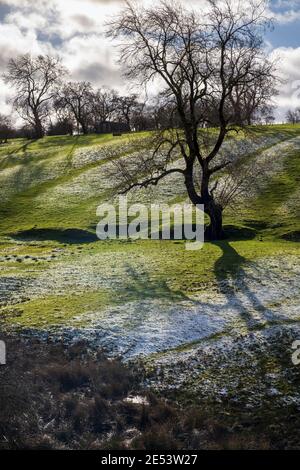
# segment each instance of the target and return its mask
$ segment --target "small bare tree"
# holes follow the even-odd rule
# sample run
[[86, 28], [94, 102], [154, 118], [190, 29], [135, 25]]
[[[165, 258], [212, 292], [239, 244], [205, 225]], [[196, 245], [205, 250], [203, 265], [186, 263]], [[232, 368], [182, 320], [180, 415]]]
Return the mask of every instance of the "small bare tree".
[[103, 132], [105, 123], [113, 119], [116, 110], [118, 97], [116, 91], [107, 89], [105, 90], [98, 89], [94, 94], [93, 97], [92, 109], [94, 125], [94, 129], [98, 132], [98, 131]]
[[44, 125], [49, 113], [49, 107], [50, 101], [54, 98], [56, 91], [61, 79], [65, 73], [65, 69], [61, 65], [60, 59], [48, 56], [44, 56], [32, 57], [28, 54], [10, 60], [8, 64], [8, 69], [4, 76], [5, 81], [14, 88], [15, 94], [13, 101], [13, 105], [25, 122], [34, 128], [36, 138], [41, 138], [44, 134]]
[[90, 83], [85, 81], [81, 82], [67, 82], [60, 90], [58, 96], [55, 101], [55, 108], [67, 109], [73, 116], [78, 126], [78, 132], [81, 128], [83, 134], [87, 134], [92, 120], [92, 114], [94, 94], [93, 89]]
[[300, 121], [300, 108], [296, 108], [295, 110], [288, 110], [286, 115], [286, 119], [288, 123], [295, 124], [299, 123]]
[[263, 74], [262, 76], [258, 76], [251, 85], [247, 82], [240, 84], [234, 88], [231, 98], [232, 104], [232, 110], [235, 118], [234, 121], [242, 125], [246, 124], [249, 126], [259, 121], [268, 116], [272, 116], [273, 108], [270, 98], [276, 95], [277, 91], [274, 85], [274, 77], [271, 73], [270, 76]]
[[134, 117], [141, 114], [144, 106], [144, 104], [139, 102], [136, 94], [132, 94], [127, 96], [119, 96], [117, 99], [117, 104], [116, 111], [120, 120], [124, 121], [127, 125], [130, 130], [132, 130]]
[[64, 108], [60, 106], [60, 104], [55, 101], [53, 103], [53, 112], [50, 118], [47, 133], [49, 135], [64, 135], [68, 134], [72, 136], [74, 131], [75, 123], [74, 117], [68, 108]]
[[13, 136], [14, 132], [11, 119], [9, 117], [2, 114], [0, 114], [0, 143], [7, 143], [8, 139], [9, 138]]
[[[247, 116], [241, 112], [243, 105], [254, 90], [266, 100], [272, 92], [269, 81], [274, 79], [274, 65], [265, 57], [262, 35], [269, 22], [265, 14], [266, 2], [262, 0], [237, 1], [227, 0], [207, 0], [208, 9], [200, 14], [167, 1], [150, 8], [140, 7], [128, 2], [119, 17], [113, 21], [107, 34], [116, 39], [120, 38], [120, 62], [126, 65], [126, 78], [145, 84], [157, 78], [164, 85], [163, 98], [167, 106], [172, 108], [169, 127], [159, 133], [152, 160], [135, 169], [124, 169], [124, 192], [136, 187], [154, 185], [172, 173], [181, 173], [187, 193], [193, 204], [203, 204], [210, 221], [206, 236], [210, 239], [220, 239], [223, 235], [222, 213], [224, 208], [214, 195], [218, 174], [232, 163], [232, 155], [219, 159], [219, 153], [227, 134], [247, 122]], [[209, 127], [213, 123], [218, 127], [217, 132], [199, 132], [199, 128]], [[252, 109], [259, 105], [259, 100], [253, 99]], [[179, 154], [181, 158], [181, 166], [176, 164]], [[173, 127], [179, 119], [179, 127]], [[164, 150], [158, 159], [159, 150]]]

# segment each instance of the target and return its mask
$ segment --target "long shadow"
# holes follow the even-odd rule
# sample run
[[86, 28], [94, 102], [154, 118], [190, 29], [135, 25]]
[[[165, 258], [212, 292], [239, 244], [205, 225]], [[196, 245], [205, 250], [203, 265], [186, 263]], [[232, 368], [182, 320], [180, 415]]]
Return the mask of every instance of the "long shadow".
[[27, 150], [29, 146], [37, 140], [38, 139], [32, 139], [34, 140], [30, 140], [24, 144], [17, 148], [12, 150], [5, 155], [1, 160], [0, 168], [1, 170], [5, 170], [8, 166], [12, 164], [13, 162], [10, 157], [13, 155], [17, 156], [21, 151], [25, 156]]
[[20, 147], [16, 149], [13, 150], [7, 154], [9, 156], [13, 154], [17, 154], [17, 153], [21, 152], [25, 153], [27, 149], [30, 145], [38, 140], [39, 139], [31, 139]]
[[164, 299], [168, 301], [176, 302], [177, 301], [190, 300], [184, 293], [178, 290], [172, 290], [170, 288], [165, 280], [159, 279], [155, 280], [151, 279], [147, 273], [141, 274], [128, 264], [126, 267], [126, 280], [123, 287], [119, 291], [125, 298], [132, 299]]
[[[72, 157], [77, 145], [78, 140], [76, 137], [66, 157], [65, 167], [62, 174], [53, 179], [49, 178], [47, 171], [47, 161], [37, 161], [37, 165], [26, 166], [33, 161], [33, 157], [31, 156], [27, 159], [25, 166], [21, 165], [5, 180], [9, 182], [9, 188], [13, 188], [14, 191], [7, 200], [0, 202], [0, 215], [2, 220], [8, 220], [11, 216], [15, 216], [20, 212], [20, 221], [24, 215], [24, 211], [30, 210], [31, 204], [36, 196], [39, 196], [42, 192], [47, 190], [49, 185], [58, 183], [68, 172], [72, 167]], [[12, 163], [7, 155], [5, 161], [0, 162], [0, 170], [4, 170]], [[21, 147], [25, 153], [25, 149], [34, 141], [30, 141]], [[18, 156], [18, 160], [13, 161], [18, 165], [22, 162]], [[20, 148], [15, 151], [19, 152]], [[80, 233], [79, 236], [76, 238], [80, 238]], [[31, 234], [34, 236], [37, 234]]]
[[67, 169], [68, 167], [71, 168], [72, 166], [72, 158], [75, 150], [78, 145], [79, 140], [79, 136], [75, 136], [74, 142], [73, 143], [66, 157]]
[[[291, 319], [285, 315], [278, 315], [260, 301], [254, 290], [248, 283], [252, 280], [258, 282], [269, 277], [270, 282], [272, 282], [272, 277], [265, 269], [261, 269], [256, 263], [251, 262], [251, 274], [245, 270], [245, 265], [250, 262], [238, 253], [228, 241], [214, 243], [223, 251], [221, 257], [216, 261], [214, 269], [217, 281], [220, 289], [227, 298], [227, 305], [234, 307], [247, 328], [248, 332], [260, 330], [268, 326], [293, 323], [298, 321]], [[278, 338], [275, 342], [271, 332], [271, 337], [267, 337], [269, 347], [267, 353], [259, 347], [252, 350], [253, 360], [256, 364], [257, 373], [261, 383], [265, 388], [269, 387], [266, 377], [270, 370], [275, 370], [278, 375], [285, 374], [290, 365], [290, 360], [288, 348], [281, 340], [277, 346]], [[263, 392], [261, 396], [262, 399], [261, 410], [272, 409], [271, 397]], [[245, 370], [245, 373], [252, 375], [253, 372]], [[247, 355], [247, 346], [245, 345]]]
[[[268, 275], [266, 271], [262, 271], [256, 263], [251, 262], [251, 273], [245, 270], [245, 266], [250, 262], [238, 253], [228, 241], [222, 241], [213, 243], [222, 250], [222, 255], [215, 263], [214, 270], [219, 289], [225, 296], [228, 303], [237, 311], [249, 330], [253, 330], [263, 324], [260, 322], [269, 322], [272, 317], [272, 321], [289, 320], [286, 317], [277, 315], [259, 299], [255, 291], [252, 290], [249, 284], [249, 280], [259, 282], [262, 276], [267, 277]], [[240, 292], [244, 297], [244, 301], [239, 294]]]
[[[133, 330], [138, 328], [147, 322], [147, 317], [149, 316], [150, 312], [146, 305], [143, 304], [143, 301], [160, 300], [162, 304], [179, 303], [190, 299], [183, 294], [180, 290], [171, 290], [166, 281], [162, 279], [151, 279], [148, 273], [137, 271], [135, 267], [128, 264], [125, 267], [125, 272], [124, 281], [122, 281], [122, 286], [118, 287], [118, 295], [125, 303], [138, 301], [136, 306], [137, 310], [137, 314], [131, 314], [130, 319], [130, 323]], [[151, 308], [151, 311], [156, 308], [154, 303]], [[131, 347], [127, 350], [127, 354], [130, 351]], [[167, 330], [165, 333], [167, 338]], [[152, 339], [155, 343], [155, 338]], [[125, 304], [124, 308], [127, 308]]]
[[[29, 146], [35, 142], [36, 142], [40, 139], [32, 139], [23, 144], [19, 147], [14, 149], [7, 153], [1, 161], [0, 165], [0, 169], [3, 170], [5, 169], [13, 162], [10, 157], [13, 155], [17, 156], [21, 151], [25, 157], [26, 153]], [[70, 151], [66, 156], [67, 167], [71, 166], [72, 157], [75, 149], [78, 145], [78, 140], [79, 142], [78, 136], [75, 136], [74, 140], [72, 143]], [[67, 145], [71, 145], [70, 144], [69, 140], [66, 144], [62, 139], [61, 141], [46, 143], [41, 142], [39, 146], [41, 151], [50, 147], [54, 147], [54, 143], [60, 147]], [[17, 160], [16, 163], [20, 163]]]

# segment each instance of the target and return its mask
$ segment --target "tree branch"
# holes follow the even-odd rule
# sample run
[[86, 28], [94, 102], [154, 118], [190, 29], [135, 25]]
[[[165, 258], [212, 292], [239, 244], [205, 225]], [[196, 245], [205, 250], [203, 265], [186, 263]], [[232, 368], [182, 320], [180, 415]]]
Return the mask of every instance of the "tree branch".
[[160, 180], [171, 174], [178, 173], [182, 173], [180, 174], [185, 175], [184, 170], [178, 168], [174, 169], [167, 170], [159, 175], [148, 179], [141, 182], [136, 182], [131, 184], [124, 190], [119, 193], [121, 194], [125, 194], [134, 188], [146, 188], [151, 185], [156, 186]]

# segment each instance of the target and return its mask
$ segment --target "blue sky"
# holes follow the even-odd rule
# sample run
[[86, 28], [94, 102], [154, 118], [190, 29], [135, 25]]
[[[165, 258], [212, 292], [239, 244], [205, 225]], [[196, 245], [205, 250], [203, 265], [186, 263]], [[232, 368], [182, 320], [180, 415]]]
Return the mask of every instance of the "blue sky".
[[271, 0], [270, 5], [273, 12], [278, 21], [275, 24], [274, 30], [266, 35], [268, 40], [269, 40], [274, 48], [281, 47], [300, 47], [300, 0], [283, 1]]
[[271, 43], [274, 48], [279, 47], [298, 47], [300, 44], [300, 19], [292, 23], [284, 24], [277, 24], [273, 32], [268, 32], [266, 36]]
[[[121, 77], [120, 69], [116, 63], [117, 52], [103, 34], [105, 20], [116, 13], [122, 5], [123, 0], [0, 0], [0, 73], [4, 71], [9, 58], [19, 54], [26, 53], [36, 54], [41, 53], [59, 54], [70, 72], [71, 78], [77, 80], [90, 80], [94, 85], [103, 87], [109, 86], [125, 92], [126, 85]], [[274, 30], [266, 33], [266, 47], [270, 54], [279, 58], [279, 73], [285, 81], [279, 91], [279, 95], [276, 99], [277, 111], [277, 119], [282, 121], [287, 109], [300, 105], [300, 0], [270, 0], [269, 9], [269, 14], [275, 16], [275, 23]], [[11, 92], [5, 84], [0, 80], [0, 112], [10, 112], [10, 105], [6, 102]], [[197, 9], [204, 0], [184, 0]], [[139, 0], [144, 3], [153, 4], [153, 0]], [[244, 5], [247, 0], [238, 0]]]

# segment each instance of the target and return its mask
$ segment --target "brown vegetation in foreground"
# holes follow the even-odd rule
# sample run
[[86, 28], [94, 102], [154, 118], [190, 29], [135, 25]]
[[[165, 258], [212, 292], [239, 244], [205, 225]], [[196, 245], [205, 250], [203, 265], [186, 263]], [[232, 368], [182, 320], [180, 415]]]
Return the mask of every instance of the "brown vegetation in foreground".
[[134, 367], [127, 367], [117, 360], [110, 360], [101, 352], [95, 354], [88, 351], [86, 345], [82, 343], [67, 347], [61, 344], [45, 343], [35, 340], [26, 341], [13, 337], [5, 338], [8, 350], [8, 364], [0, 367], [0, 449], [7, 449], [204, 449], [277, 448], [263, 433], [243, 428], [239, 422], [238, 433], [234, 427], [229, 427], [219, 415], [213, 418], [211, 413], [199, 406], [187, 405], [184, 408], [175, 402], [158, 396], [144, 389], [141, 384], [145, 372]]

